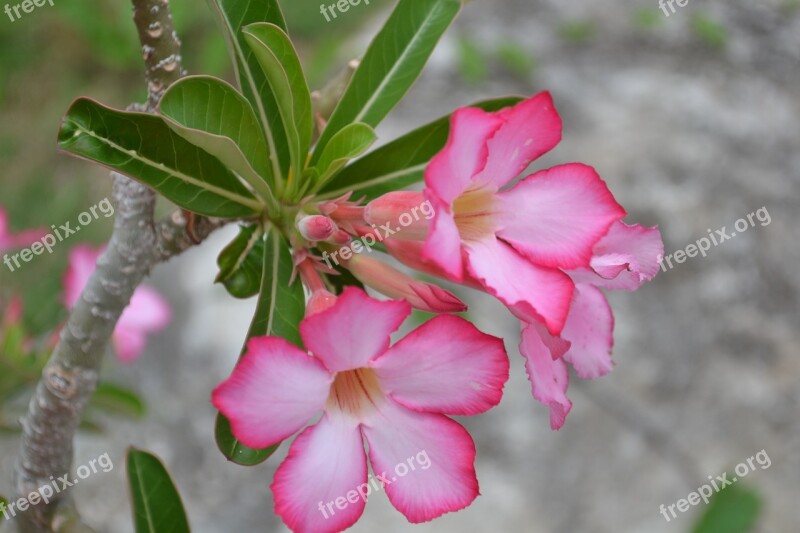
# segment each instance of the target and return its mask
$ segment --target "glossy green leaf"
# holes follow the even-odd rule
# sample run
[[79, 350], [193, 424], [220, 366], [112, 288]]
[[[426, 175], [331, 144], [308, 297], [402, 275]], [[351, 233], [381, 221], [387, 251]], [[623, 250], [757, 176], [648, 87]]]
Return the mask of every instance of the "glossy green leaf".
[[[299, 325], [304, 316], [305, 308], [305, 297], [301, 283], [296, 280], [291, 283], [294, 266], [288, 244], [274, 228], [268, 232], [264, 248], [263, 268], [260, 292], [256, 310], [245, 341], [245, 347], [250, 338], [269, 335], [281, 337], [299, 346], [303, 346], [299, 331]], [[251, 466], [263, 462], [277, 449], [277, 445], [263, 450], [255, 450], [244, 445], [232, 434], [229, 421], [220, 413], [217, 418], [215, 434], [218, 447], [228, 460], [244, 466]]]
[[243, 94], [251, 103], [264, 129], [269, 148], [273, 173], [279, 182], [288, 174], [290, 163], [289, 145], [276, 100], [252, 49], [246, 44], [242, 28], [253, 23], [265, 22], [274, 24], [286, 32], [286, 26], [277, 0], [209, 0], [220, 20], [233, 60], [237, 82]]
[[239, 441], [232, 433], [230, 422], [222, 413], [218, 413], [215, 425], [215, 438], [219, 449], [228, 460], [241, 466], [255, 466], [264, 462], [278, 449], [279, 445], [275, 445], [265, 449], [254, 449], [246, 446]]
[[373, 128], [363, 123], [355, 123], [344, 127], [333, 137], [326, 147], [316, 167], [320, 175], [317, 179], [317, 185], [314, 190], [318, 190], [347, 164], [350, 160], [363, 154], [376, 140], [377, 136]]
[[732, 485], [725, 488], [720, 492], [713, 495], [707, 508], [693, 528], [691, 533], [747, 533], [755, 531], [762, 507], [761, 499], [755, 491], [739, 485]]
[[208, 76], [192, 76], [183, 78], [172, 85], [162, 97], [159, 108], [161, 114], [170, 128], [183, 138], [214, 156], [244, 179], [264, 198], [272, 198], [268, 183], [275, 185], [269, 161], [269, 151], [261, 125], [248, 101], [230, 85], [220, 79]]
[[375, 127], [401, 99], [417, 79], [437, 43], [456, 16], [461, 6], [461, 0], [400, 0], [390, 17], [370, 45], [341, 100], [335, 109], [318, 143], [312, 161], [312, 165], [318, 161], [327, 145], [336, 133], [349, 124], [360, 121]]
[[[329, 198], [337, 197], [349, 191], [354, 191], [356, 197], [366, 196], [369, 200], [390, 191], [402, 189], [422, 179], [425, 167], [433, 156], [443, 149], [447, 141], [450, 125], [450, 117], [446, 116], [413, 131], [373, 151], [345, 168], [332, 180], [321, 189], [321, 196]], [[506, 97], [478, 102], [471, 105], [488, 111], [495, 111], [515, 104], [523, 99], [516, 97]]]
[[146, 413], [146, 406], [144, 402], [135, 392], [107, 382], [102, 382], [97, 387], [89, 403], [89, 407], [113, 414], [134, 418], [142, 418]]
[[127, 466], [129, 485], [132, 502], [134, 526], [136, 533], [188, 533], [190, 529], [182, 501], [171, 477], [164, 465], [157, 457], [145, 451], [129, 448], [127, 455]]
[[229, 169], [217, 159], [200, 148], [193, 145], [171, 130], [161, 117], [148, 114], [118, 111], [106, 107], [92, 100], [82, 98], [74, 102], [67, 112], [60, 129], [58, 143], [60, 148], [69, 153], [98, 163], [147, 184], [181, 207], [203, 215], [230, 218], [253, 216], [262, 210], [263, 206]]
[[247, 26], [244, 30], [245, 39], [253, 51], [264, 73], [276, 100], [289, 144], [291, 159], [292, 175], [296, 178], [302, 175], [310, 146], [313, 128], [310, 93], [299, 59], [287, 34], [275, 24], [259, 23]]
[[236, 298], [249, 298], [259, 293], [262, 278], [264, 246], [263, 233], [258, 225], [242, 226], [238, 235], [221, 253], [217, 259], [217, 263], [220, 270], [215, 281], [223, 284], [229, 293]]

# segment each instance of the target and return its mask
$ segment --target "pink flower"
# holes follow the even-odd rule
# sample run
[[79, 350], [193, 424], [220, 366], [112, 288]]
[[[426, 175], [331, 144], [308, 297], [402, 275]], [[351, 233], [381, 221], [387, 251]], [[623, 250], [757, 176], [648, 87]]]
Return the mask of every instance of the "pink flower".
[[[625, 216], [625, 211], [615, 200], [604, 182], [591, 167], [576, 163], [562, 165], [535, 173], [507, 187], [531, 162], [554, 147], [561, 140], [561, 122], [548, 92], [543, 92], [513, 107], [490, 113], [474, 108], [462, 108], [453, 113], [448, 144], [426, 167], [424, 198], [431, 202], [435, 211], [422, 252], [423, 259], [436, 265], [456, 282], [470, 276], [509, 307], [527, 315], [539, 315], [552, 334], [557, 335], [564, 326], [575, 286], [561, 269], [588, 268], [594, 245], [608, 230], [611, 225]], [[378, 224], [394, 221], [408, 205], [421, 203], [422, 198], [410, 198], [411, 192], [389, 194], [372, 202], [366, 209], [367, 222]], [[417, 233], [404, 231], [396, 237], [405, 240]]]
[[568, 272], [576, 286], [565, 325], [559, 336], [553, 336], [533, 317], [523, 317], [520, 350], [526, 360], [526, 369], [531, 380], [534, 397], [549, 407], [551, 428], [559, 430], [573, 405], [566, 395], [569, 378], [567, 364], [571, 364], [579, 378], [594, 379], [609, 373], [613, 367], [612, 355], [614, 318], [610, 306], [600, 288], [609, 289], [635, 290], [657, 274], [663, 254], [663, 243], [658, 229], [632, 226], [619, 222], [612, 226], [607, 235], [595, 245], [589, 268], [583, 267]]
[[[135, 361], [144, 349], [147, 335], [164, 329], [171, 320], [171, 308], [163, 297], [151, 287], [142, 285], [136, 290], [129, 305], [123, 312], [117, 324], [112, 340], [119, 358], [122, 362], [129, 363]], [[63, 302], [68, 309], [76, 303], [95, 268], [98, 259], [105, 248], [94, 249], [86, 245], [78, 245], [69, 252], [69, 266], [63, 280], [63, 285], [65, 290]]]
[[[292, 530], [300, 532], [338, 532], [354, 524], [364, 511], [365, 499], [357, 494], [368, 482], [366, 439], [369, 459], [376, 476], [386, 476], [385, 490], [392, 504], [413, 523], [423, 522], [468, 506], [479, 494], [474, 466], [475, 446], [465, 428], [444, 415], [476, 415], [498, 404], [509, 372], [502, 340], [482, 333], [464, 319], [448, 315], [437, 316], [390, 347], [390, 336], [412, 311], [407, 301], [376, 301], [357, 288], [347, 287], [332, 307], [307, 317], [300, 325], [301, 337], [312, 355], [277, 337], [251, 338], [245, 355], [230, 378], [213, 391], [213, 404], [230, 419], [234, 435], [250, 448], [269, 447], [293, 435], [322, 414], [322, 419], [303, 430], [290, 447], [288, 458], [278, 467], [272, 487], [277, 513]], [[428, 456], [430, 467], [395, 477], [396, 467], [423, 452]]]
[[0, 206], [0, 253], [13, 249], [28, 246], [33, 243], [40, 240], [47, 232], [42, 229], [27, 230], [16, 234], [11, 234], [9, 230], [7, 212]]

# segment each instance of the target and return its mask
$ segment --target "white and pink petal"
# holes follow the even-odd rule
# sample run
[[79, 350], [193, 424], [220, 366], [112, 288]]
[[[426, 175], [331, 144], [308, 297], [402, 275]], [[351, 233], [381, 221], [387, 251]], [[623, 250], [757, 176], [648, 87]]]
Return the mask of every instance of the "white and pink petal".
[[292, 531], [299, 533], [335, 533], [351, 527], [362, 515], [366, 502], [358, 494], [359, 487], [366, 487], [368, 474], [366, 456], [361, 432], [357, 420], [333, 412], [325, 414], [317, 424], [305, 429], [293, 442], [287, 458], [276, 471], [271, 487], [275, 502], [275, 511]]
[[230, 420], [233, 434], [246, 445], [252, 448], [265, 448], [275, 444], [297, 432], [322, 410], [329, 395], [333, 377], [319, 361], [283, 339], [274, 337], [258, 337], [250, 340], [245, 354], [230, 377], [215, 389], [212, 396], [212, 404]]
[[504, 120], [504, 124], [497, 131], [488, 142], [488, 157], [484, 168], [473, 181], [473, 188], [488, 186], [499, 190], [523, 172], [530, 163], [556, 146], [561, 141], [562, 127], [561, 120], [555, 108], [551, 95], [547, 92], [542, 92], [514, 106], [498, 111], [495, 115]]
[[532, 391], [534, 398], [549, 407], [551, 429], [556, 430], [560, 429], [572, 407], [572, 403], [566, 395], [569, 379], [568, 369], [565, 362], [552, 352], [546, 341], [548, 333], [534, 323], [522, 323], [522, 328], [520, 350], [526, 361], [526, 370], [532, 385]]
[[566, 269], [589, 265], [593, 247], [608, 231], [610, 226], [625, 216], [625, 211], [616, 201], [605, 183], [591, 166], [575, 163], [558, 166], [538, 172], [524, 179], [510, 189], [498, 194], [501, 210], [501, 227], [497, 234], [530, 260], [540, 265]]
[[656, 227], [649, 228], [639, 225], [629, 225], [619, 221], [611, 226], [607, 234], [595, 245], [589, 268], [582, 268], [568, 273], [576, 282], [591, 283], [602, 288], [632, 291], [654, 278], [658, 271], [664, 255], [664, 247], [660, 232]]
[[503, 387], [509, 376], [509, 365], [502, 339], [482, 333], [469, 322], [460, 317], [440, 315], [423, 324], [389, 349], [386, 353], [370, 364], [377, 374], [383, 390], [395, 401], [414, 410], [456, 415], [474, 415], [482, 413], [497, 405], [501, 400]]
[[613, 335], [614, 319], [612, 311], [602, 291], [591, 285], [585, 284], [577, 284], [569, 314], [561, 336], [570, 342], [570, 348], [564, 355], [564, 360], [572, 364], [578, 376], [585, 379], [594, 379], [602, 376], [611, 371], [614, 365], [611, 356], [613, 344]]
[[536, 265], [520, 255], [508, 245], [492, 237], [479, 241], [472, 241], [466, 246], [468, 261], [468, 268], [471, 274], [482, 283], [486, 290], [512, 308], [519, 306], [528, 307], [544, 320], [549, 330], [556, 336], [561, 330], [565, 322], [574, 289], [574, 285], [569, 277], [559, 270]]
[[446, 204], [450, 204], [472, 185], [473, 178], [485, 167], [489, 151], [488, 141], [503, 124], [504, 120], [494, 114], [475, 108], [466, 107], [457, 110], [451, 115], [448, 141], [444, 148], [432, 158], [425, 171], [426, 189], [432, 191]]
[[368, 296], [363, 290], [353, 287], [347, 287], [332, 307], [312, 315], [303, 320], [300, 325], [300, 330], [305, 346], [324, 363], [325, 367], [332, 372], [346, 371], [363, 367], [371, 360], [382, 354], [388, 349], [391, 334], [396, 331], [411, 312], [411, 306], [406, 301], [379, 301]]
[[369, 444], [369, 457], [375, 474], [389, 482], [383, 487], [392, 503], [412, 524], [429, 521], [446, 513], [460, 510], [470, 505], [480, 492], [474, 466], [476, 450], [470, 435], [461, 425], [443, 415], [411, 411], [389, 400], [363, 425], [363, 432]]

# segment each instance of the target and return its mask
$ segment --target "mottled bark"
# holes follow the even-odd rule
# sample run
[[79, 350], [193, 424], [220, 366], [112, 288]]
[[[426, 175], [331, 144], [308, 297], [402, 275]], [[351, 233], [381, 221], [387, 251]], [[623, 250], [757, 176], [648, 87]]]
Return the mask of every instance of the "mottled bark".
[[[98, 261], [98, 265], [70, 314], [57, 345], [36, 388], [27, 414], [22, 421], [21, 451], [15, 471], [15, 490], [17, 498], [24, 497], [51, 482], [51, 478], [71, 474], [73, 440], [85, 408], [96, 387], [102, 360], [118, 320], [136, 289], [156, 262], [165, 260], [190, 246], [178, 216], [154, 225], [155, 194], [151, 189], [117, 173], [111, 173], [114, 181], [112, 197], [116, 205], [114, 229], [106, 250]], [[140, 38], [146, 69], [148, 100], [145, 110], [153, 112], [166, 88], [181, 76], [180, 43], [174, 31], [168, 0], [133, 0], [134, 18]], [[68, 491], [57, 494], [50, 505], [38, 504], [21, 513], [11, 522], [21, 531], [90, 531], [79, 519]], [[201, 226], [206, 235], [217, 225], [206, 220]]]

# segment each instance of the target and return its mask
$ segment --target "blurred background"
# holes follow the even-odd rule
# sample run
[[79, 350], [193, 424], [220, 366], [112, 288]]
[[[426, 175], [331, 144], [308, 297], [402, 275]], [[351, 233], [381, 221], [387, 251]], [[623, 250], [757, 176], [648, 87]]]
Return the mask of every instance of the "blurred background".
[[[476, 438], [481, 495], [469, 509], [413, 528], [421, 532], [795, 532], [800, 524], [800, 252], [797, 244], [800, 202], [800, 0], [692, 0], [667, 16], [655, 0], [625, 0], [603, 4], [586, 0], [476, 0], [467, 4], [412, 91], [379, 129], [381, 143], [477, 99], [550, 90], [564, 121], [564, 141], [534, 167], [578, 160], [595, 166], [630, 214], [628, 221], [660, 226], [669, 254], [764, 207], [772, 219], [664, 273], [634, 294], [614, 293], [610, 297], [616, 316], [614, 372], [592, 383], [573, 379], [568, 393], [575, 405], [562, 431], [550, 432], [547, 409], [533, 400], [518, 350], [518, 325], [492, 298], [462, 290], [473, 320], [485, 331], [505, 338], [513, 372], [502, 404], [482, 417], [462, 421]], [[125, 448], [130, 445], [157, 452], [171, 469], [196, 532], [286, 531], [272, 512], [270, 480], [288, 446], [263, 465], [247, 469], [227, 464], [215, 448], [210, 390], [230, 374], [256, 302], [233, 300], [215, 280], [215, 257], [237, 231], [228, 227], [197, 248], [157, 268], [149, 282], [166, 296], [175, 311], [171, 328], [152, 338], [139, 362], [125, 367], [109, 356], [103, 378], [116, 387], [87, 423], [76, 444], [76, 466], [108, 452], [116, 467], [71, 489], [87, 521], [101, 531], [132, 532], [123, 463]], [[123, 0], [56, 0], [13, 22], [0, 13], [0, 204], [8, 212], [12, 230], [63, 224], [110, 195], [110, 178], [102, 168], [55, 153], [55, 138], [61, 116], [75, 97], [88, 95], [116, 108], [145, 99], [141, 57], [128, 3]], [[327, 23], [316, 1], [281, 2], [314, 88], [364, 50], [394, 2], [371, 0]], [[60, 289], [70, 247], [84, 242], [99, 245], [109, 237], [112, 219], [101, 219], [13, 274], [0, 264], [0, 296], [23, 295], [25, 331], [44, 340], [65, 318]], [[186, 70], [233, 79], [225, 46], [208, 6], [196, 0], [171, 0]], [[30, 394], [22, 385], [35, 380], [41, 358], [32, 357], [28, 369], [16, 376], [15, 386], [0, 389], [0, 495], [9, 496], [11, 471], [18, 447], [16, 421]], [[763, 449], [771, 460], [769, 468], [758, 467], [708, 506], [702, 504], [668, 522], [658, 511]], [[410, 531], [412, 526], [378, 494], [352, 531]]]

